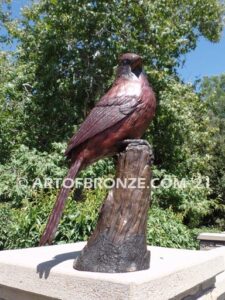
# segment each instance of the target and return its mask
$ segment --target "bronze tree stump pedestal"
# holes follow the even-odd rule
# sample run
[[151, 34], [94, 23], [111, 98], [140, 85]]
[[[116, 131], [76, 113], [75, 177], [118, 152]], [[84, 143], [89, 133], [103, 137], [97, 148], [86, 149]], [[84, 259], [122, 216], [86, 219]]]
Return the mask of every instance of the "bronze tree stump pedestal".
[[140, 140], [140, 143], [130, 143], [127, 147], [125, 151], [118, 154], [117, 168], [114, 188], [110, 190], [102, 206], [99, 216], [96, 228], [79, 256], [74, 262], [74, 268], [78, 270], [86, 271], [111, 273], [128, 272], [148, 269], [150, 264], [150, 251], [147, 250], [146, 237], [146, 232], [148, 211], [150, 200], [151, 171], [150, 166], [152, 158], [152, 150], [146, 145], [144, 141]]

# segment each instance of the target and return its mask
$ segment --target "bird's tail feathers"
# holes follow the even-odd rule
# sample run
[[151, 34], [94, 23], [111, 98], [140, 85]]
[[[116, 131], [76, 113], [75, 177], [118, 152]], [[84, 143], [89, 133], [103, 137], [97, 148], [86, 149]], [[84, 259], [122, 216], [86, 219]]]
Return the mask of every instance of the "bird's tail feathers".
[[81, 159], [77, 159], [72, 165], [69, 170], [68, 173], [63, 182], [63, 185], [59, 193], [56, 201], [50, 216], [47, 224], [40, 240], [40, 241], [39, 245], [42, 246], [46, 244], [51, 244], [52, 240], [53, 240], [64, 209], [67, 197], [72, 187], [72, 183], [71, 180], [75, 180], [74, 179], [80, 170], [81, 169], [82, 161]]

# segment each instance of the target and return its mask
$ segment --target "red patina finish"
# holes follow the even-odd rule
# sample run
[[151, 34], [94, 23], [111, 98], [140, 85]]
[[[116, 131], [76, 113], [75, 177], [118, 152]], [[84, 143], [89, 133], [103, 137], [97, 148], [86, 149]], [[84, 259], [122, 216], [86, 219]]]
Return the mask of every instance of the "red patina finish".
[[[127, 53], [120, 56], [116, 79], [112, 87], [99, 101], [81, 125], [79, 130], [72, 138], [65, 153], [67, 157], [71, 159], [71, 166], [66, 178], [74, 179], [80, 170], [101, 158], [113, 155], [118, 152], [120, 146], [120, 142], [126, 139], [136, 139], [141, 137], [155, 114], [156, 102], [154, 93], [148, 82], [146, 77], [142, 70], [142, 60], [140, 56], [131, 53]], [[62, 187], [57, 199], [45, 230], [39, 245], [43, 245], [52, 241], [62, 214], [66, 199], [70, 189]]]

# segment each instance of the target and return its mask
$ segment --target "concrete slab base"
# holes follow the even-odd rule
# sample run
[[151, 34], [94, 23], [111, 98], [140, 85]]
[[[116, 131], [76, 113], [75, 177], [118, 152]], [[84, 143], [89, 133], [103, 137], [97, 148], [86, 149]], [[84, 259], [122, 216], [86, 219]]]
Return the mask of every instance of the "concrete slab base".
[[[43, 300], [52, 299], [75, 300], [105, 300], [122, 300], [126, 299], [133, 300], [153, 299], [155, 300], [178, 299], [200, 299], [210, 293], [210, 298], [204, 299], [225, 299], [225, 298], [214, 298], [214, 294], [218, 297], [225, 295], [225, 288], [222, 288], [216, 276], [225, 270], [225, 265], [224, 261], [225, 253], [225, 247], [208, 251], [198, 251], [174, 249], [155, 247], [149, 247], [151, 254], [151, 265], [150, 269], [136, 272], [112, 274], [86, 272], [78, 271], [73, 269], [73, 261], [77, 257], [84, 246], [86, 242], [78, 242], [80, 243], [4, 251], [0, 252], [0, 300]], [[218, 275], [223, 286], [225, 283], [225, 275]]]
[[200, 249], [203, 250], [210, 250], [218, 247], [225, 246], [225, 233], [223, 232], [219, 233], [202, 233], [198, 235], [198, 239], [200, 242]]

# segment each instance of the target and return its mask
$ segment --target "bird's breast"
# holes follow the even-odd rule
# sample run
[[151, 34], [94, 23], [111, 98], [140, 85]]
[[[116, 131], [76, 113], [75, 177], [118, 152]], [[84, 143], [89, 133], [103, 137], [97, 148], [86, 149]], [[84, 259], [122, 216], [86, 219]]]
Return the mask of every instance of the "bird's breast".
[[137, 97], [141, 95], [142, 87], [140, 82], [138, 81], [131, 80], [129, 81], [121, 83], [123, 84], [118, 85], [117, 92], [118, 93], [116, 93], [118, 97], [124, 96], [129, 97], [133, 96]]

